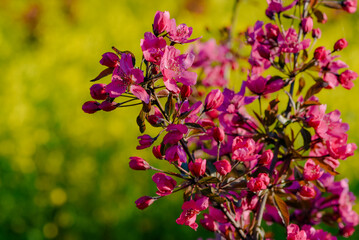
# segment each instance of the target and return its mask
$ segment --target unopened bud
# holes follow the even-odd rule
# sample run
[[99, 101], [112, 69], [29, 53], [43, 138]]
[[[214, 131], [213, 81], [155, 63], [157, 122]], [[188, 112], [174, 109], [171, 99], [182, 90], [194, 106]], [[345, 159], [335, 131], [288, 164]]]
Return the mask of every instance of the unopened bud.
[[224, 130], [222, 128], [218, 127], [214, 127], [213, 130], [213, 138], [218, 142], [222, 142], [224, 140], [225, 136]]
[[117, 103], [108, 101], [103, 101], [99, 106], [100, 109], [104, 111], [111, 111], [117, 108]]
[[310, 17], [305, 17], [307, 18], [303, 18], [301, 23], [301, 27], [304, 33], [307, 33], [312, 31], [313, 27], [313, 19]]
[[216, 90], [212, 90], [206, 97], [205, 102], [205, 108], [207, 111], [212, 109], [216, 109], [221, 106], [224, 100], [224, 96], [222, 92], [218, 89], [214, 89]]
[[90, 89], [90, 93], [92, 98], [98, 100], [105, 100], [107, 98], [107, 94], [105, 88], [106, 90], [106, 84], [93, 84]]
[[163, 156], [161, 152], [161, 145], [157, 145], [159, 146], [155, 146], [152, 148], [152, 152], [154, 156], [158, 159], [163, 159]]
[[129, 165], [131, 169], [138, 170], [146, 170], [150, 168], [150, 165], [143, 159], [139, 157], [130, 157], [130, 160]]
[[318, 28], [314, 29], [312, 31], [312, 37], [317, 39], [321, 38], [321, 30]]
[[340, 51], [347, 47], [348, 46], [348, 42], [343, 38], [341, 39], [340, 39], [335, 43], [334, 47], [334, 51]]
[[144, 196], [142, 197], [141, 197], [135, 201], [136, 206], [137, 208], [142, 210], [146, 208], [152, 204], [156, 199], [153, 198], [149, 196]]
[[100, 110], [99, 105], [101, 104], [95, 101], [88, 101], [84, 103], [82, 107], [82, 110], [86, 113], [92, 114]]
[[317, 60], [324, 60], [327, 56], [328, 54], [326, 49], [324, 48], [326, 47], [320, 46], [322, 47], [318, 47], [315, 51], [314, 54], [314, 58]]
[[181, 89], [180, 90], [180, 94], [182, 99], [186, 99], [191, 95], [192, 91], [191, 87], [186, 85], [182, 85]]

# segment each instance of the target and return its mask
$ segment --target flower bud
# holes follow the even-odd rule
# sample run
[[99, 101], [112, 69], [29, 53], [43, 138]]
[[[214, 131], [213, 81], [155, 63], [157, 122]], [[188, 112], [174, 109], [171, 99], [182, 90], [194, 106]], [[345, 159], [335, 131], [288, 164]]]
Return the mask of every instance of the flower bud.
[[155, 15], [153, 26], [153, 31], [156, 36], [157, 36], [163, 32], [166, 31], [168, 31], [170, 26], [170, 15], [168, 11], [163, 12], [159, 11], [157, 11]]
[[102, 59], [100, 60], [100, 64], [101, 64], [108, 67], [114, 67], [112, 68], [116, 67], [117, 64], [119, 60], [119, 58], [116, 54], [111, 52], [107, 52], [102, 55]]
[[270, 164], [273, 158], [273, 152], [269, 149], [265, 151], [264, 151], [260, 157], [259, 158], [259, 164], [266, 165]]
[[100, 109], [104, 111], [107, 111], [108, 112], [113, 110], [117, 108], [117, 103], [108, 101], [103, 101], [99, 106]]
[[317, 21], [318, 23], [325, 24], [328, 20], [328, 18], [325, 12], [322, 12], [322, 16], [320, 19], [318, 16]]
[[98, 100], [104, 100], [108, 97], [107, 96], [105, 88], [106, 90], [106, 84], [93, 84], [90, 89], [90, 93], [92, 98]]
[[223, 176], [230, 172], [231, 170], [231, 164], [226, 160], [220, 160], [213, 163], [214, 167], [215, 166], [218, 173]]
[[218, 89], [214, 89], [206, 96], [205, 103], [205, 107], [206, 111], [213, 109], [216, 109], [221, 106], [224, 100], [224, 96], [222, 92]]
[[326, 58], [328, 54], [326, 49], [324, 48], [326, 47], [320, 46], [322, 47], [318, 47], [315, 51], [314, 54], [314, 58], [317, 60], [325, 60], [325, 58]]
[[312, 37], [317, 39], [321, 38], [321, 30], [318, 28], [314, 29], [312, 31]]
[[181, 99], [186, 99], [191, 95], [192, 91], [191, 87], [186, 85], [182, 85], [181, 89], [180, 90]]
[[315, 197], [316, 196], [316, 192], [314, 188], [307, 185], [305, 185], [301, 187], [299, 191], [299, 195], [305, 200], [307, 200]]
[[334, 51], [340, 51], [347, 47], [348, 46], [348, 42], [343, 38], [341, 39], [340, 39], [335, 43], [334, 47]]
[[307, 18], [303, 18], [301, 23], [301, 27], [304, 33], [307, 33], [312, 31], [313, 27], [313, 19], [310, 17], [305, 17]]
[[257, 49], [258, 52], [261, 57], [265, 59], [269, 60], [271, 55], [270, 50], [268, 49], [269, 48], [262, 45], [260, 45]]
[[136, 206], [137, 208], [142, 210], [146, 208], [152, 204], [156, 199], [153, 198], [149, 196], [144, 196], [142, 197], [141, 197], [135, 201]]
[[211, 217], [210, 216], [210, 215], [205, 213], [204, 215], [203, 213], [204, 218], [200, 220], [201, 225], [206, 229], [210, 231], [214, 232], [218, 230], [218, 223]]
[[197, 177], [200, 176], [204, 175], [204, 174], [206, 170], [206, 160], [204, 159], [198, 158], [197, 160], [196, 158], [194, 162], [190, 162], [188, 166], [190, 171], [193, 175]]
[[249, 178], [251, 179], [247, 182], [247, 186], [250, 191], [254, 192], [258, 192], [258, 191], [266, 189], [268, 184], [269, 184], [270, 180], [270, 179], [266, 173], [261, 173], [255, 178]]
[[356, 12], [357, 8], [357, 0], [344, 0], [342, 3], [343, 10], [349, 13], [353, 13]]
[[225, 136], [224, 130], [222, 128], [218, 127], [214, 127], [213, 130], [213, 138], [218, 142], [222, 142], [224, 140]]
[[160, 196], [165, 196], [171, 194], [174, 188], [176, 187], [177, 183], [174, 179], [167, 175], [163, 173], [156, 173], [152, 176], [152, 180], [156, 183], [158, 191], [155, 193], [158, 194]]
[[344, 226], [343, 228], [340, 228], [340, 235], [346, 238], [348, 238], [355, 232], [355, 228], [353, 226], [349, 225], [346, 225], [348, 226]]
[[139, 145], [135, 148], [138, 150], [147, 148], [151, 146], [155, 139], [150, 136], [146, 134], [142, 136], [140, 136], [138, 137], [139, 141]]
[[92, 114], [100, 110], [99, 105], [101, 104], [95, 101], [88, 101], [84, 103], [82, 107], [82, 110], [86, 113]]
[[161, 152], [161, 145], [157, 145], [159, 146], [155, 146], [152, 148], [152, 152], [154, 156], [158, 159], [163, 159], [163, 156]]
[[138, 170], [145, 170], [150, 169], [150, 165], [143, 159], [139, 157], [130, 157], [130, 160], [129, 165], [131, 169]]
[[320, 166], [315, 164], [315, 163], [312, 159], [308, 159], [304, 166], [303, 174], [304, 180], [311, 181], [312, 181], [316, 180], [320, 178], [324, 172], [322, 171], [321, 170]]

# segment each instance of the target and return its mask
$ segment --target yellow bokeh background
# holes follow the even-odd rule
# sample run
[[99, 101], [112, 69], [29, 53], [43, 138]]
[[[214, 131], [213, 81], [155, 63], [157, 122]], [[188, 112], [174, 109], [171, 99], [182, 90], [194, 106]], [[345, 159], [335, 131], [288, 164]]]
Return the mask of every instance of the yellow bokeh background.
[[[143, 157], [152, 162], [157, 161], [146, 151], [136, 151], [138, 130], [135, 120], [140, 108], [122, 109], [109, 113], [101, 112], [91, 115], [83, 113], [81, 109], [83, 102], [90, 100], [89, 90], [90, 82], [104, 67], [98, 63], [103, 53], [109, 51], [113, 45], [122, 50], [130, 50], [137, 56], [141, 56], [140, 41], [145, 31], [150, 31], [154, 15], [157, 10], [168, 10], [178, 23], [185, 23], [194, 28], [193, 37], [203, 36], [204, 40], [211, 37], [206, 28], [217, 36], [217, 29], [230, 24], [233, 1], [213, 0], [179, 0], [174, 1], [128, 0], [108, 1], [78, 0], [0, 0], [0, 199], [0, 239], [63, 239], [67, 240], [88, 239], [193, 239], [213, 236], [200, 228], [197, 233], [188, 227], [176, 225], [175, 220], [181, 212], [180, 206], [182, 198], [180, 194], [162, 199], [143, 212], [136, 208], [134, 202], [140, 196], [154, 194], [155, 188], [149, 172], [135, 172], [128, 168], [128, 158], [135, 155]], [[359, 72], [359, 19], [358, 14], [349, 15], [342, 12], [329, 10], [329, 22], [325, 25], [321, 25], [324, 37], [317, 42], [330, 47], [337, 39], [345, 37], [351, 45], [339, 55], [354, 70]], [[341, 109], [343, 122], [348, 122], [351, 127], [349, 140], [359, 145], [359, 106], [357, 98], [359, 87], [355, 86], [350, 92], [340, 87], [334, 90], [326, 90], [319, 94], [321, 101], [328, 104], [328, 110]], [[258, 19], [267, 21], [264, 15], [265, 1], [255, 0], [243, 0], [240, 5], [237, 29], [243, 30]], [[357, 177], [358, 157], [354, 156], [343, 162], [339, 169], [341, 176], [349, 179], [352, 191], [359, 194], [359, 181]], [[232, 79], [238, 81], [245, 80], [246, 76], [240, 75], [240, 79]]]

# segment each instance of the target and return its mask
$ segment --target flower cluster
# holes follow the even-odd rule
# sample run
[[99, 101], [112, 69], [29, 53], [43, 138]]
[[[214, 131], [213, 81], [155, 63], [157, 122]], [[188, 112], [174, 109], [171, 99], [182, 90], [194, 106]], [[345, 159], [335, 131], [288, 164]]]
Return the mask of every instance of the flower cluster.
[[[100, 63], [107, 67], [94, 81], [111, 74], [111, 82], [107, 84], [95, 84], [89, 89], [92, 98], [103, 102], [89, 101], [82, 106], [85, 113], [93, 113], [99, 110], [111, 111], [119, 107], [142, 105], [136, 121], [142, 135], [146, 129], [146, 123], [159, 130], [156, 136], [140, 135], [138, 149], [152, 148], [153, 159], [159, 159], [173, 167], [173, 171], [154, 168], [149, 162], [139, 157], [130, 157], [129, 167], [135, 170], [155, 171], [152, 179], [157, 187], [156, 196], [141, 196], [135, 203], [139, 209], [145, 209], [156, 201], [169, 195], [182, 191], [184, 201], [176, 223], [196, 230], [199, 225], [225, 239], [269, 239], [275, 233], [265, 234], [261, 222], [281, 224], [287, 229], [287, 239], [336, 239], [336, 237], [315, 227], [321, 222], [338, 228], [337, 234], [347, 237], [354, 233], [354, 227], [359, 224], [359, 215], [352, 210], [355, 198], [349, 190], [348, 180], [334, 180], [340, 161], [352, 156], [357, 147], [354, 143], [347, 143], [349, 125], [341, 121], [339, 109], [326, 114], [326, 105], [321, 103], [315, 95], [321, 90], [328, 91], [340, 85], [350, 90], [357, 75], [333, 53], [346, 49], [348, 42], [340, 38], [329, 51], [322, 45], [312, 50], [317, 40], [322, 34], [319, 28], [314, 28], [314, 18], [324, 24], [328, 17], [317, 9], [322, 6], [340, 9], [353, 14], [356, 10], [356, 1], [318, 1], [296, 0], [284, 7], [281, 0], [268, 0], [268, 7], [265, 12], [272, 22], [265, 24], [259, 20], [246, 31], [246, 43], [252, 48], [248, 59], [249, 67], [239, 92], [227, 88], [229, 70], [236, 70], [238, 51], [230, 43], [218, 43], [213, 39], [199, 43], [199, 38], [191, 39], [193, 29], [185, 24], [177, 25], [168, 12], [156, 12], [151, 32], [146, 32], [140, 44], [143, 54], [141, 63], [136, 68], [136, 58], [131, 52], [114, 49], [116, 53], [108, 52], [103, 55]], [[183, 54], [175, 46], [193, 42], [198, 41]], [[282, 16], [288, 11], [294, 11], [292, 15], [284, 15], [292, 22], [291, 27], [285, 29]], [[279, 100], [277, 96], [285, 92], [288, 101]], [[266, 69], [277, 71], [276, 75], [266, 75]], [[258, 100], [259, 110], [251, 106]], [[221, 87], [204, 92], [207, 87]], [[203, 219], [197, 220], [197, 215], [202, 215]], [[294, 95], [295, 86], [298, 90]]]

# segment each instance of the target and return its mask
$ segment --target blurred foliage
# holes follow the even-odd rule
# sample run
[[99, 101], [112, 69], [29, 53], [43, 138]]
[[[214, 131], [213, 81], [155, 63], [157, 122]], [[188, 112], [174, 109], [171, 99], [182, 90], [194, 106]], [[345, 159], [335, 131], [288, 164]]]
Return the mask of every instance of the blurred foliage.
[[[115, 46], [122, 50], [130, 50], [140, 57], [139, 43], [145, 31], [150, 31], [154, 15], [157, 10], [168, 10], [178, 23], [184, 22], [194, 28], [194, 37], [202, 36], [207, 40], [212, 34], [219, 36], [217, 29], [229, 25], [233, 1], [211, 0], [148, 1], [142, 0], [97, 1], [92, 0], [0, 0], [0, 68], [1, 72], [0, 111], [0, 239], [63, 239], [67, 240], [86, 239], [193, 239], [213, 236], [200, 228], [197, 233], [188, 227], [176, 225], [175, 220], [181, 212], [182, 197], [178, 194], [159, 201], [145, 211], [139, 211], [133, 202], [140, 196], [154, 194], [155, 189], [150, 172], [136, 172], [129, 169], [128, 158], [134, 154], [155, 162], [148, 151], [136, 151], [138, 129], [134, 121], [138, 108], [124, 109], [109, 113], [102, 112], [92, 115], [84, 114], [81, 109], [82, 103], [90, 99], [88, 82], [104, 68], [98, 63], [102, 54]], [[324, 38], [318, 42], [330, 46], [339, 38], [346, 37], [351, 46], [340, 55], [354, 70], [359, 71], [358, 24], [358, 14], [349, 15], [331, 11], [329, 23], [322, 26]], [[341, 109], [343, 120], [351, 125], [350, 140], [359, 144], [358, 104], [355, 98], [359, 92], [357, 85], [350, 91], [340, 88], [330, 91], [324, 91], [319, 95], [323, 103], [328, 103], [328, 110]], [[259, 19], [264, 19], [265, 1], [243, 1], [240, 6], [237, 28], [242, 30]], [[350, 179], [351, 188], [357, 196], [359, 192], [359, 180], [356, 176], [357, 157], [352, 157], [342, 164], [339, 170], [343, 176]], [[239, 75], [242, 81], [246, 75]]]

